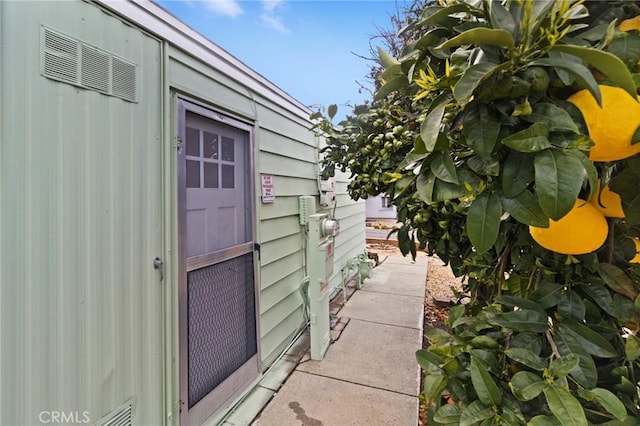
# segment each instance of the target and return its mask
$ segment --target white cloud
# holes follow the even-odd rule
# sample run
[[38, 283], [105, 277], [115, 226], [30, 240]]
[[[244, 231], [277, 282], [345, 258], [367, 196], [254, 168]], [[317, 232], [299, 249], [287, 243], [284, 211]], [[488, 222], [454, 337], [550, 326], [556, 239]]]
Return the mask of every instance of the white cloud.
[[281, 8], [284, 4], [284, 0], [261, 0], [263, 7], [263, 12], [260, 16], [260, 21], [267, 27], [277, 31], [285, 33], [289, 31], [284, 24], [282, 16], [277, 13], [277, 10]]
[[218, 14], [219, 14], [231, 17], [235, 17], [240, 15], [244, 12], [237, 0], [203, 0], [206, 8]]
[[263, 5], [263, 9], [267, 12], [273, 12], [275, 9], [284, 4], [284, 0], [261, 0], [261, 1]]
[[282, 17], [267, 13], [260, 14], [260, 21], [267, 27], [277, 31], [285, 33], [290, 31], [285, 27], [283, 22]]

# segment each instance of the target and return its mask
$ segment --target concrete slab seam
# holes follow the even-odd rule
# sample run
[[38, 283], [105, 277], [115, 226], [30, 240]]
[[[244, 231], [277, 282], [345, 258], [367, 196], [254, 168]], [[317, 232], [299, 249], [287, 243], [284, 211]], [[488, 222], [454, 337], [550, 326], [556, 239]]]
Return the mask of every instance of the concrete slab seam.
[[385, 322], [380, 322], [358, 318], [351, 316], [351, 320], [359, 321], [374, 324], [383, 325], [391, 327], [404, 328], [404, 329], [415, 330], [420, 331], [422, 334], [422, 328], [419, 324], [417, 329], [417, 327], [413, 327], [394, 324], [384, 323]]
[[307, 374], [313, 376], [321, 377], [327, 379], [351, 384], [359, 386], [388, 392], [400, 395], [408, 396], [413, 398], [417, 398], [420, 396], [417, 394], [415, 395], [388, 389], [377, 386], [369, 385], [364, 384], [347, 380], [339, 379], [334, 377], [316, 373], [306, 371], [302, 370], [298, 370], [299, 373]]

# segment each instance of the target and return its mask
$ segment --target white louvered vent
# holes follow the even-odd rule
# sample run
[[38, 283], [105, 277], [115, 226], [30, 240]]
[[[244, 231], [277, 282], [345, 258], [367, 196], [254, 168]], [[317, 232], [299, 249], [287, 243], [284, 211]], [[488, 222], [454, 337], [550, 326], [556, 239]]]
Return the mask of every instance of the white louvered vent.
[[108, 92], [110, 84], [109, 67], [110, 58], [109, 55], [101, 51], [90, 47], [83, 44], [81, 50], [82, 54], [81, 71], [81, 82], [82, 86], [94, 89], [103, 92]]
[[136, 100], [137, 91], [136, 76], [136, 66], [130, 63], [114, 57], [112, 59], [113, 72], [112, 79], [112, 90], [114, 95], [122, 98], [134, 101]]
[[46, 77], [133, 102], [137, 102], [137, 65], [110, 53], [43, 26], [41, 32], [41, 60], [42, 74]]
[[131, 399], [101, 419], [96, 423], [96, 426], [129, 426], [133, 425], [133, 420], [135, 408], [135, 398], [131, 398]]

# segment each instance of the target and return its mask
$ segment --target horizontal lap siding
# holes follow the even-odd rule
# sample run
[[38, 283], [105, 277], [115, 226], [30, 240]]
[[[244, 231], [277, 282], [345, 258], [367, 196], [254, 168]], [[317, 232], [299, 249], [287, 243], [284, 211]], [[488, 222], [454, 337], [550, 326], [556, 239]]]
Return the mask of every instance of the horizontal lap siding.
[[[256, 200], [259, 225], [257, 239], [261, 246], [259, 281], [260, 288], [259, 299], [261, 346], [262, 359], [265, 367], [276, 357], [291, 337], [303, 325], [302, 302], [298, 289], [303, 278], [302, 233], [298, 213], [298, 196], [317, 194], [317, 151], [315, 138], [309, 130], [310, 122], [258, 94], [252, 93], [232, 79], [217, 72], [214, 63], [212, 68], [177, 50], [171, 50], [170, 84], [178, 93], [195, 99], [215, 110], [228, 113], [240, 119], [255, 123], [256, 165]], [[260, 173], [273, 176], [276, 199], [274, 203], [266, 204], [261, 203]]]
[[[261, 246], [259, 282], [260, 287], [259, 302], [262, 362], [265, 367], [271, 363], [303, 324], [302, 298], [298, 290], [305, 275], [303, 261], [304, 228], [299, 224], [298, 196], [311, 195], [318, 199], [318, 140], [310, 130], [311, 123], [296, 112], [292, 112], [258, 93], [250, 93], [248, 89], [227, 76], [221, 75], [213, 69], [176, 50], [171, 51], [172, 62], [170, 68], [171, 86], [180, 92], [200, 100], [214, 108], [256, 124], [256, 200], [259, 225], [257, 239]], [[340, 271], [348, 260], [364, 250], [364, 203], [353, 203], [346, 193], [347, 176], [338, 178], [337, 192], [338, 196], [337, 218], [344, 224], [335, 244], [335, 272], [330, 285], [339, 285]], [[272, 175], [276, 202], [261, 203], [260, 174]], [[318, 212], [323, 211], [317, 204]]]
[[260, 298], [262, 358], [265, 366], [271, 364], [304, 322], [302, 299], [299, 289], [305, 274], [303, 263], [303, 228], [299, 223], [299, 212], [298, 197], [304, 195], [317, 195], [317, 172], [318, 174], [316, 139], [309, 129], [310, 124], [278, 108], [270, 108], [262, 103], [257, 112], [262, 129], [259, 139], [260, 152], [258, 161], [259, 173], [274, 176], [275, 203], [259, 205], [261, 224], [261, 293]]

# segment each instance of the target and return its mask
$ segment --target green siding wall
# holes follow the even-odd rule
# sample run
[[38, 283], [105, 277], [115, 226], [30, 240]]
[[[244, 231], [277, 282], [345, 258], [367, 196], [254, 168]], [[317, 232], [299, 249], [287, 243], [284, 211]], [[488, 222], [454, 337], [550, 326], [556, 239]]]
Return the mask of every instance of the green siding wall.
[[[0, 2], [1, 64], [0, 233], [0, 425], [37, 424], [51, 420], [50, 410], [74, 415], [93, 424], [136, 394], [135, 418], [138, 424], [163, 424], [163, 396], [162, 283], [152, 265], [153, 257], [162, 256], [161, 119], [161, 42], [84, 2]], [[132, 103], [40, 76], [40, 29], [41, 24], [137, 63], [139, 72], [139, 103]]]

